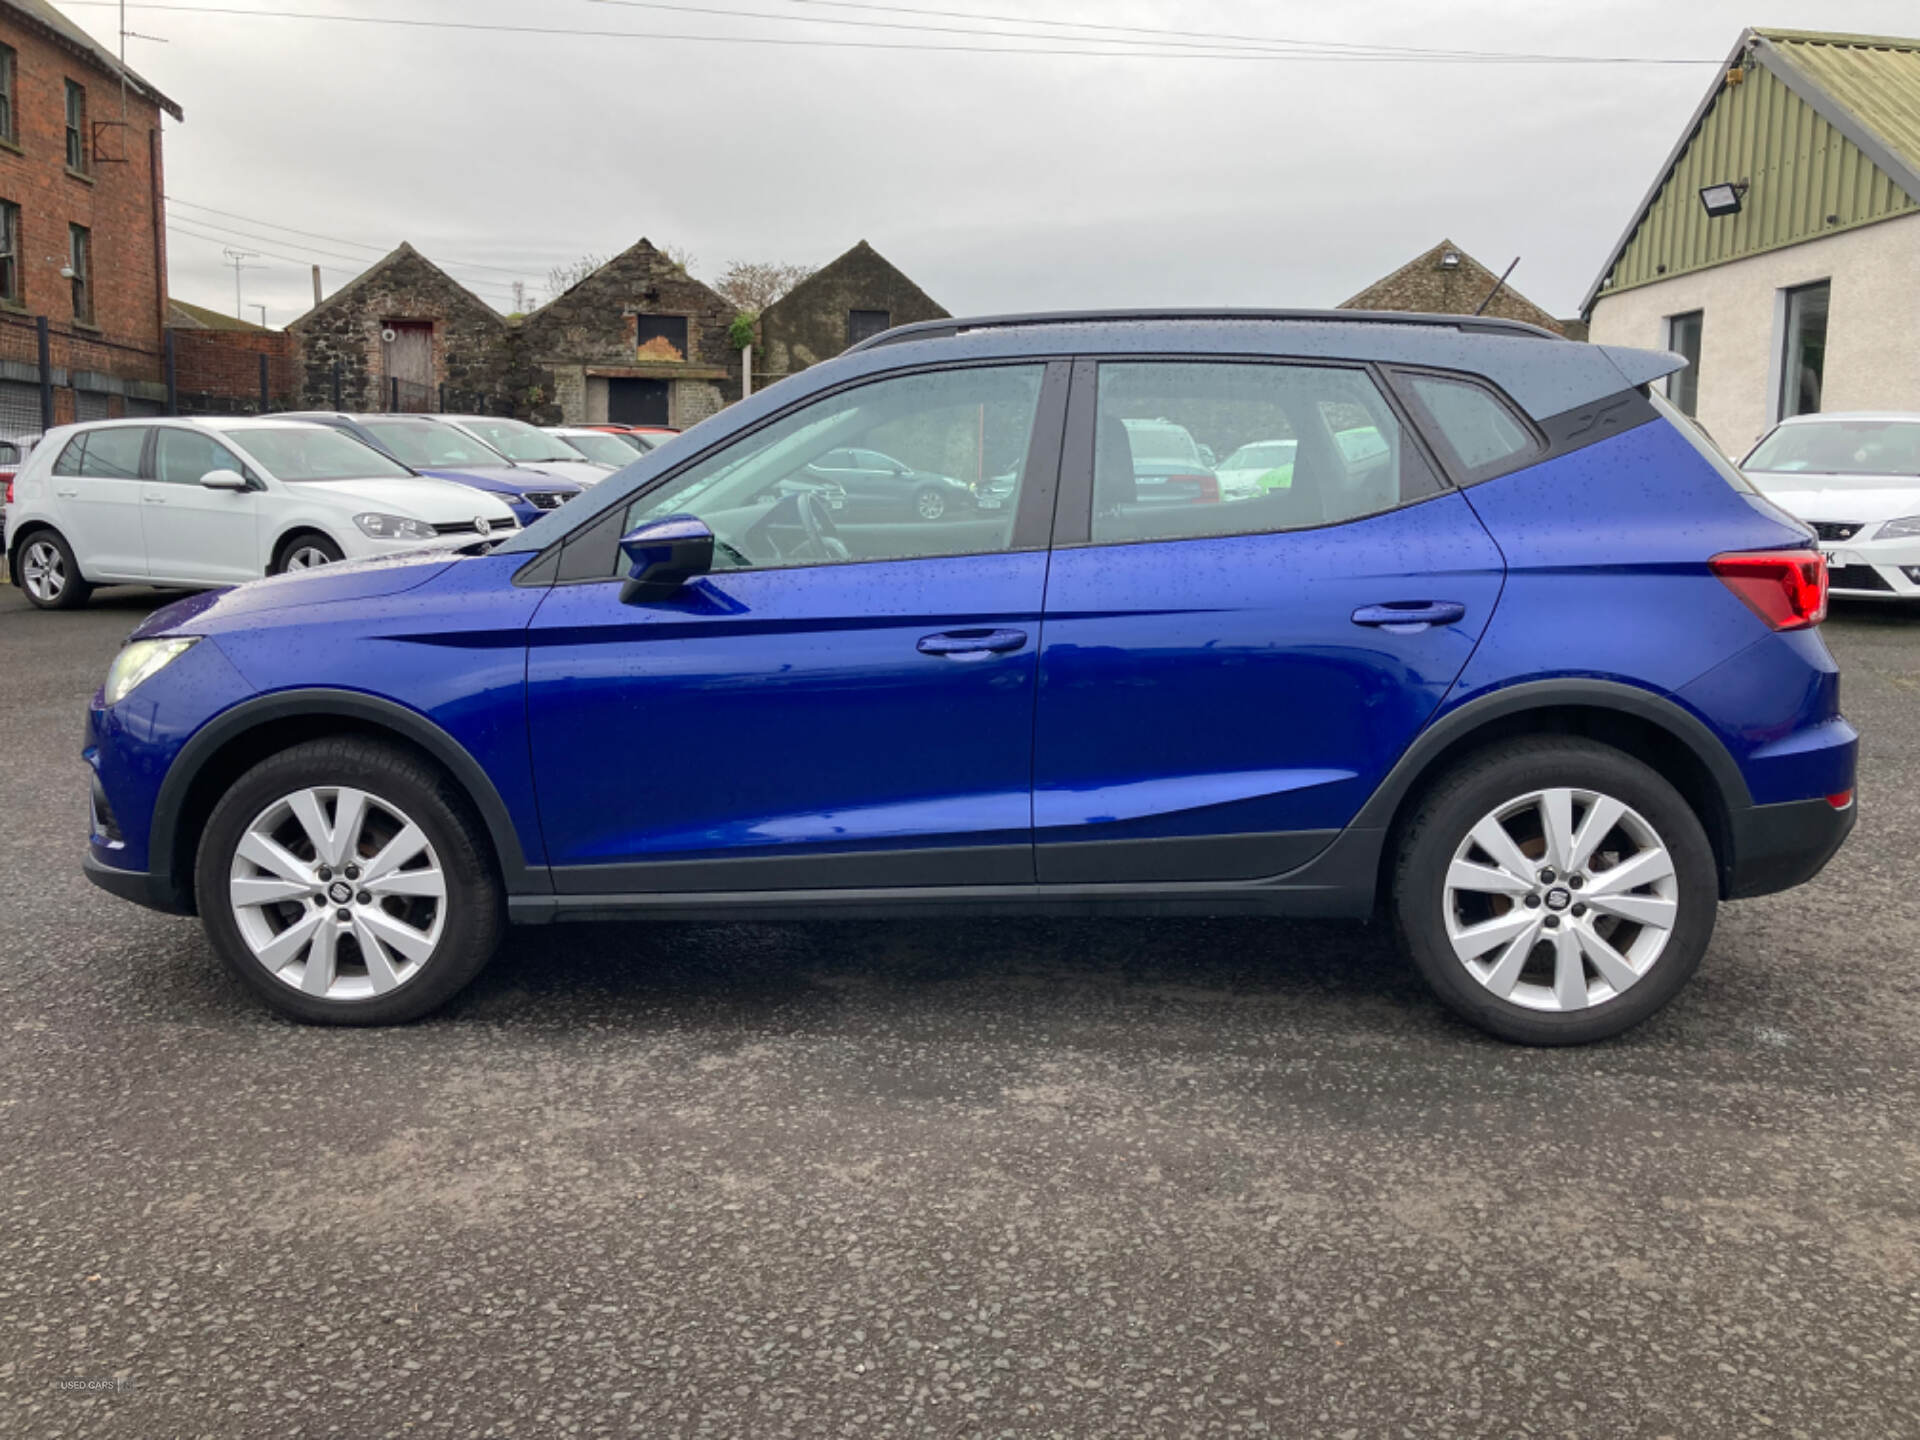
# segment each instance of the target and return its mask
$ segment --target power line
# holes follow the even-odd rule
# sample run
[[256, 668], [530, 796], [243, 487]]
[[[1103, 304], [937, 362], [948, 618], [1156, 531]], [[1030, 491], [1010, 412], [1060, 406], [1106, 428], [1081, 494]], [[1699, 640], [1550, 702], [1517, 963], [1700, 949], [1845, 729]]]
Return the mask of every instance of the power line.
[[[658, 31], [608, 30], [387, 16], [360, 16], [307, 11], [246, 9], [230, 6], [192, 5], [130, 0], [136, 8], [168, 13], [262, 19], [279, 19], [420, 29], [578, 38], [753, 45], [793, 48], [1095, 58], [1257, 61], [1324, 61], [1338, 63], [1540, 63], [1597, 65], [1718, 65], [1718, 58], [1692, 60], [1667, 57], [1505, 54], [1496, 52], [1268, 50], [1134, 50], [924, 43], [891, 43], [840, 38], [752, 35], [711, 35]], [[65, 0], [71, 6], [115, 5], [119, 0]], [[1024, 40], [1043, 38], [1027, 34], [981, 31]], [[1112, 46], [1116, 42], [1087, 37], [1088, 43]], [[780, 19], [760, 14], [750, 18]]]
[[[232, 243], [228, 237], [192, 229], [177, 217], [168, 217], [168, 229], [205, 242], [226, 247]], [[311, 258], [270, 250], [263, 250], [249, 253], [263, 257], [275, 259], [307, 268], [314, 263]], [[496, 282], [464, 282], [467, 288], [476, 292], [486, 291], [496, 296], [504, 296], [511, 292]]]
[[[382, 255], [390, 252], [393, 246], [386, 246], [308, 231], [260, 218], [220, 209], [168, 194], [166, 204], [186, 206], [191, 209], [309, 238], [366, 250]], [[486, 270], [521, 279], [528, 273], [526, 268], [503, 267], [475, 262], [448, 260], [441, 263], [460, 269]], [[201, 220], [195, 223], [212, 226], [214, 222]]]

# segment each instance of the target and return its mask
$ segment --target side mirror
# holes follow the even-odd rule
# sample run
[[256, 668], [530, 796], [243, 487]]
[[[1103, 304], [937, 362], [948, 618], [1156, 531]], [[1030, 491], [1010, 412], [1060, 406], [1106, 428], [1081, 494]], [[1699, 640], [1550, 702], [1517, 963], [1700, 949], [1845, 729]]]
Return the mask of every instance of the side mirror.
[[621, 538], [620, 548], [629, 565], [628, 578], [622, 592], [622, 602], [665, 598], [677, 592], [689, 580], [710, 572], [713, 563], [714, 537], [708, 525], [693, 515], [674, 515], [641, 525]]
[[240, 473], [229, 468], [218, 468], [204, 473], [199, 483], [207, 489], [240, 492], [244, 492], [250, 488], [247, 481]]

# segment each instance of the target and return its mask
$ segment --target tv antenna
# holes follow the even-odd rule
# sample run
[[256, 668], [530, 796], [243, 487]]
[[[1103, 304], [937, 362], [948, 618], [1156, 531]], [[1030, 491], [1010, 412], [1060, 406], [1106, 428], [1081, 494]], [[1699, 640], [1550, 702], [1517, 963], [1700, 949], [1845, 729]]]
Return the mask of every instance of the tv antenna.
[[258, 258], [258, 252], [241, 251], [226, 246], [223, 250], [227, 262], [235, 269], [235, 292], [236, 318], [244, 320], [244, 307], [242, 303], [242, 272], [246, 269], [260, 269], [268, 267], [246, 264], [247, 261]]

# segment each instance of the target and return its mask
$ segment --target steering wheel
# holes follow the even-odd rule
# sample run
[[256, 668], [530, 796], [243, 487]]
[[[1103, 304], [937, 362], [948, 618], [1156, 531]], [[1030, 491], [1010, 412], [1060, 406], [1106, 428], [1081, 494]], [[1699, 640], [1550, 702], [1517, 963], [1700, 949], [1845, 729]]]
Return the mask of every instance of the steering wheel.
[[[767, 559], [778, 562], [832, 562], [850, 558], [850, 551], [839, 538], [825, 503], [818, 494], [810, 491], [799, 491], [783, 497], [756, 523], [743, 539], [754, 550], [765, 550]], [[798, 538], [789, 544], [783, 544], [779, 536], [799, 531]]]

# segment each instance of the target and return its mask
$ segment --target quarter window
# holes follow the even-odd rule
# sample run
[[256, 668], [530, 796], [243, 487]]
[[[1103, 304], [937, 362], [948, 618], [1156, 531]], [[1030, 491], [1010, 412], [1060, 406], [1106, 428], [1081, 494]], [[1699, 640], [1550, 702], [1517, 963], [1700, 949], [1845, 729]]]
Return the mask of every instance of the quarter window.
[[84, 173], [88, 170], [88, 147], [86, 141], [87, 108], [85, 88], [70, 79], [65, 84], [66, 128], [65, 142], [67, 167], [73, 171]]
[[[666, 516], [691, 514], [706, 522], [716, 536], [714, 571], [877, 561], [1009, 551], [1044, 370], [1043, 365], [954, 370], [877, 380], [821, 399], [726, 447], [633, 501], [623, 513], [623, 531]], [[915, 485], [903, 486], [897, 514], [851, 517], [846, 492], [821, 462], [867, 446], [897, 458], [914, 473]]]
[[1481, 478], [1511, 467], [1514, 460], [1531, 454], [1539, 448], [1535, 438], [1498, 399], [1478, 384], [1415, 373], [1406, 377], [1407, 385], [1432, 422], [1432, 426], [1468, 478]]
[[1438, 493], [1442, 487], [1376, 386], [1358, 369], [1263, 363], [1125, 362], [1099, 366], [1091, 539], [1096, 543], [1217, 536], [1309, 528], [1350, 521]]

